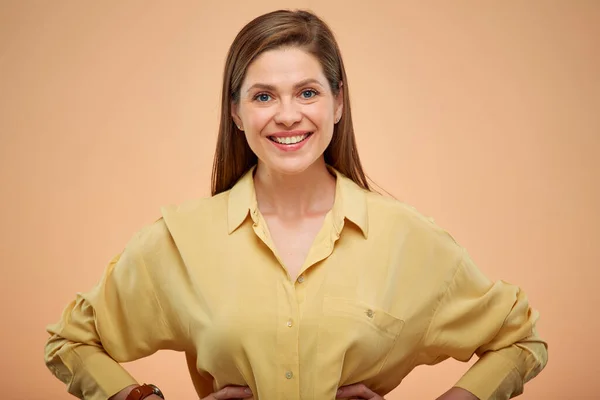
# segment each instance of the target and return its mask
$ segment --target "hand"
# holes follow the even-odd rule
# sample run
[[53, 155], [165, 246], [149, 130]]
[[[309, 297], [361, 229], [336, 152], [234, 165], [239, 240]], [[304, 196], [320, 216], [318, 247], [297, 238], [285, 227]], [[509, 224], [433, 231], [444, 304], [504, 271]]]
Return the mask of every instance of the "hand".
[[237, 399], [253, 399], [253, 395], [249, 387], [231, 386], [227, 386], [215, 393], [213, 393], [201, 400], [214, 400]]
[[375, 393], [362, 383], [361, 383], [340, 387], [337, 392], [336, 399], [355, 399], [378, 400], [385, 400], [380, 396]]
[[453, 387], [435, 400], [480, 400], [470, 392], [464, 389], [456, 387]]

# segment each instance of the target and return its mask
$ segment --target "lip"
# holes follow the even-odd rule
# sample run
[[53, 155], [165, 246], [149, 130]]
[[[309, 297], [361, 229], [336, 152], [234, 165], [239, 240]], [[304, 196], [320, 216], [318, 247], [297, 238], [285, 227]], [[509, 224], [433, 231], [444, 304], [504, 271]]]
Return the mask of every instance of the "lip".
[[[267, 140], [275, 146], [278, 150], [285, 152], [294, 152], [299, 150], [307, 144], [311, 140], [314, 135], [314, 132], [308, 131], [291, 131], [279, 132], [268, 136]], [[276, 137], [281, 138], [293, 136], [298, 136], [303, 135], [311, 133], [310, 135], [299, 143], [287, 145], [288, 144], [280, 144], [268, 138], [270, 137]]]
[[285, 131], [277, 132], [267, 135], [267, 137], [274, 137], [283, 138], [288, 137], [299, 136], [304, 135], [311, 132], [312, 131], [304, 130], [295, 130], [293, 131]]

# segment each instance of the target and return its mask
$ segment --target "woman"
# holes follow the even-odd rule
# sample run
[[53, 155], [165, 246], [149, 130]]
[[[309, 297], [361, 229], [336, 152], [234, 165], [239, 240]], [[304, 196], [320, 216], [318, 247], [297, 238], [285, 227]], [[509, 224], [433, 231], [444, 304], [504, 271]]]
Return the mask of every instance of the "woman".
[[346, 74], [337, 44], [327, 26], [313, 14], [302, 11], [279, 11], [260, 16], [242, 29], [231, 46], [225, 66], [221, 120], [213, 172], [212, 197], [162, 209], [162, 218], [136, 234], [122, 253], [110, 263], [100, 283], [91, 292], [79, 296], [66, 309], [60, 322], [47, 328], [51, 336], [46, 346], [46, 364], [76, 397], [97, 400], [150, 400], [164, 397], [154, 385], [139, 385], [119, 364], [151, 355], [159, 349], [184, 350], [196, 392], [204, 399], [325, 399], [344, 398], [383, 399], [414, 367], [453, 358], [466, 361], [476, 353], [480, 358], [456, 385], [438, 398], [443, 399], [507, 399], [522, 392], [524, 383], [538, 374], [547, 362], [546, 344], [535, 333], [536, 316], [521, 289], [502, 282], [492, 283], [480, 273], [467, 254], [451, 236], [406, 205], [371, 192], [361, 166], [355, 144]]

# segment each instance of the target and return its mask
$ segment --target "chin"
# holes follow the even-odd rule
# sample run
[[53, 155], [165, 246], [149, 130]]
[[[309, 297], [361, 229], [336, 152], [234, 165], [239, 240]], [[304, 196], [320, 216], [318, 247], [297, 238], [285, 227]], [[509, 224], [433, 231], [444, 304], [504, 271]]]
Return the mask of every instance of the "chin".
[[309, 169], [319, 161], [318, 157], [317, 160], [296, 159], [280, 160], [271, 160], [268, 162], [262, 162], [263, 166], [268, 170], [281, 174], [286, 175], [297, 175], [303, 173]]

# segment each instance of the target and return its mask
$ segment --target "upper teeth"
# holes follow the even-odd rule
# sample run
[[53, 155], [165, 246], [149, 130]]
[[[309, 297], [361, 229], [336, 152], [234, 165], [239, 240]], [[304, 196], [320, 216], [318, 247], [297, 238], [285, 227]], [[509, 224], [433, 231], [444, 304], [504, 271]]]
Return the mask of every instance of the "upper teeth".
[[308, 132], [307, 134], [295, 136], [285, 137], [272, 137], [274, 141], [275, 141], [281, 144], [295, 144], [300, 142], [305, 139], [308, 135]]

